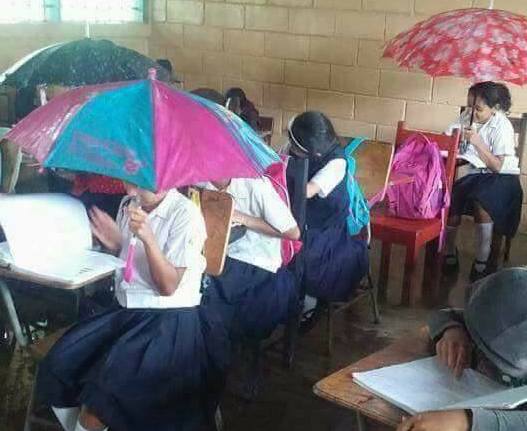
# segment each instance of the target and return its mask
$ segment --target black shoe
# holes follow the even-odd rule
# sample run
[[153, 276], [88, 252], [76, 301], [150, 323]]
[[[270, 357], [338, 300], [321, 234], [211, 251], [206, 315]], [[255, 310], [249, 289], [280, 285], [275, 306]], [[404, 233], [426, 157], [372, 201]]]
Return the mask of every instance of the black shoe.
[[315, 308], [309, 310], [303, 313], [300, 323], [299, 328], [299, 332], [302, 336], [315, 327], [317, 322], [321, 319], [326, 309], [326, 305], [323, 301], [317, 300], [317, 304], [316, 304]]
[[[482, 262], [477, 260], [476, 259], [472, 265], [471, 270], [469, 277], [470, 282], [473, 283], [487, 276], [491, 273], [488, 267], [487, 266], [487, 262]], [[477, 264], [481, 265], [485, 265], [485, 268], [481, 271], [477, 271], [476, 267]]]
[[442, 269], [442, 273], [446, 275], [453, 275], [459, 272], [460, 266], [459, 262], [458, 251], [456, 247], [455, 254], [449, 254], [445, 255], [443, 262]]

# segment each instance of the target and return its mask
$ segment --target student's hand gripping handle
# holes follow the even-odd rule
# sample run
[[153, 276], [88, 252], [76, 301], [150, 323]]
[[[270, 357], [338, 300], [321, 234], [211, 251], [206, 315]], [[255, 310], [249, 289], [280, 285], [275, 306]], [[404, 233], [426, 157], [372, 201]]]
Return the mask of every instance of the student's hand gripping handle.
[[[128, 247], [126, 260], [124, 272], [124, 280], [129, 283], [132, 279], [134, 274], [134, 260], [137, 238], [135, 234], [133, 234]], [[133, 200], [131, 204], [137, 207], [140, 207], [140, 202], [138, 197], [136, 196]]]

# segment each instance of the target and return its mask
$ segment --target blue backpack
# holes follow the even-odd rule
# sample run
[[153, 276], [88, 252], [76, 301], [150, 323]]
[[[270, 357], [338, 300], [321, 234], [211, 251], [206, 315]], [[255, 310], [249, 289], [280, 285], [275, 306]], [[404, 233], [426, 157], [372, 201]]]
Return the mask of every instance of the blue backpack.
[[356, 168], [356, 164], [353, 153], [356, 149], [366, 138], [362, 137], [357, 137], [352, 140], [344, 149], [347, 166], [346, 185], [350, 201], [349, 210], [349, 214], [347, 220], [348, 231], [350, 235], [357, 235], [362, 229], [364, 227], [368, 225], [370, 220], [369, 208], [366, 200], [358, 182], [355, 177]]

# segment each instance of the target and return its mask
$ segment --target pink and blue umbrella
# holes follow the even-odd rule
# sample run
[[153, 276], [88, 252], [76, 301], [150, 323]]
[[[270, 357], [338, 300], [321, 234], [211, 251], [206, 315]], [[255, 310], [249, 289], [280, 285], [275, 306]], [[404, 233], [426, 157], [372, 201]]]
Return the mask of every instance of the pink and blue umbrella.
[[278, 155], [266, 145], [257, 133], [237, 116], [221, 106], [195, 95], [177, 90], [155, 79], [115, 83], [77, 88], [57, 97], [25, 118], [5, 136], [34, 156], [44, 167], [66, 169], [104, 175], [127, 181], [145, 189], [156, 191], [204, 182], [240, 177], [257, 177], [262, 175], [267, 167], [280, 160]]

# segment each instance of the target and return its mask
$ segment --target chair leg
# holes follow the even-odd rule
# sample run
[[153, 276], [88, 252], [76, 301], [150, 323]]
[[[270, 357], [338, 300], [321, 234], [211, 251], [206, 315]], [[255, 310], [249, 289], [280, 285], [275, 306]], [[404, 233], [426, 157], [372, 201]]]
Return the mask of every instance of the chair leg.
[[439, 240], [437, 239], [431, 241], [426, 244], [424, 270], [422, 284], [422, 293], [427, 304], [430, 305], [434, 305], [439, 300], [440, 284], [440, 271], [441, 255], [438, 250]]
[[368, 287], [371, 304], [373, 317], [373, 321], [376, 325], [380, 323], [380, 315], [378, 301], [377, 302], [378, 293], [377, 288], [373, 282], [371, 272], [369, 269], [367, 277]]
[[294, 361], [296, 350], [296, 345], [298, 338], [300, 321], [301, 319], [301, 309], [288, 319], [285, 330], [284, 342], [283, 355], [283, 366], [289, 369], [292, 369]]
[[512, 238], [510, 237], [506, 237], [505, 245], [504, 258], [504, 262], [508, 263], [509, 262], [511, 246], [512, 246]]
[[357, 411], [356, 414], [357, 425], [358, 431], [366, 431], [367, 429], [366, 422], [364, 417], [361, 413]]
[[419, 249], [413, 245], [407, 247], [402, 292], [401, 305], [406, 306], [413, 306], [417, 304], [420, 298], [420, 292], [416, 290], [417, 286], [415, 278], [416, 274], [416, 262]]
[[[24, 431], [31, 431], [32, 427], [31, 425], [33, 420], [33, 413], [35, 400], [36, 384], [36, 376], [33, 381], [32, 388], [30, 395], [30, 396], [27, 407], [25, 420], [24, 425]], [[37, 369], [38, 371], [38, 366]]]
[[387, 288], [389, 272], [391, 251], [392, 244], [384, 241], [382, 244], [381, 259], [379, 275], [378, 286], [378, 298], [380, 302], [386, 302], [387, 298]]
[[495, 233], [493, 233], [491, 245], [491, 250], [488, 261], [488, 267], [493, 271], [497, 270], [499, 266], [499, 262], [501, 253], [503, 240], [503, 236]]

